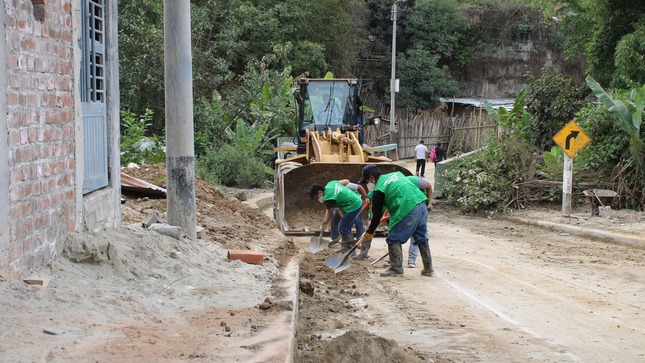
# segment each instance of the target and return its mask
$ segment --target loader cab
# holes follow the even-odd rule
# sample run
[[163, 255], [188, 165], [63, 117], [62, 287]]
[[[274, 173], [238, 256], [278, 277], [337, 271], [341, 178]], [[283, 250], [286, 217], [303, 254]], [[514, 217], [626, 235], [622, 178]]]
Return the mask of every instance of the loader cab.
[[338, 127], [341, 131], [358, 130], [357, 119], [359, 111], [357, 105], [357, 80], [353, 79], [300, 79], [300, 91], [296, 96], [299, 108], [298, 123], [298, 133], [301, 140], [306, 134], [306, 129], [324, 131], [330, 128], [334, 132]]

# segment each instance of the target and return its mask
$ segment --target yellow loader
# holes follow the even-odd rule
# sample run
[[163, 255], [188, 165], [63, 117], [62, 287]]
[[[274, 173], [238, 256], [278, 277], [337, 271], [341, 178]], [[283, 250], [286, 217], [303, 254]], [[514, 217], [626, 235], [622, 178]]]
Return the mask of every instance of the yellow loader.
[[363, 166], [374, 163], [378, 164], [383, 173], [400, 171], [406, 175], [412, 174], [405, 167], [395, 164], [389, 158], [371, 155], [378, 149], [364, 147], [359, 141], [362, 130], [361, 104], [358, 94], [358, 81], [354, 79], [323, 79], [303, 78], [298, 80], [299, 88], [295, 97], [297, 105], [297, 134], [292, 145], [275, 148], [279, 155], [285, 156], [276, 160], [274, 204], [274, 216], [279, 229], [285, 234], [300, 235], [311, 235], [319, 233], [324, 213], [324, 207], [317, 201], [309, 199], [308, 194], [309, 187], [313, 184], [323, 185], [332, 180], [348, 179], [355, 183], [360, 177]]

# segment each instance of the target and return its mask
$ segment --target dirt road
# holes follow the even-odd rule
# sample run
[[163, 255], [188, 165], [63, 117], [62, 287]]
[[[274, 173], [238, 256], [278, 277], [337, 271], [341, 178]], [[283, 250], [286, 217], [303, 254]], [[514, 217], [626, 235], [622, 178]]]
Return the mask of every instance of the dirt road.
[[[301, 267], [301, 282], [315, 287], [313, 296], [301, 294], [297, 362], [329, 362], [344, 332], [356, 330], [394, 340], [402, 350], [407, 350], [426, 361], [451, 362], [645, 362], [645, 307], [642, 302], [645, 295], [645, 250], [568, 235], [500, 220], [489, 220], [463, 216], [438, 207], [431, 215], [430, 242], [436, 273], [434, 277], [422, 277], [420, 257], [416, 269], [405, 268], [405, 277], [381, 278], [382, 265], [369, 266], [369, 262], [386, 252], [384, 240], [376, 239], [368, 262], [356, 262], [347, 270], [336, 275], [322, 263], [333, 251], [307, 255]], [[354, 344], [341, 347], [358, 362], [392, 361], [372, 356]]]
[[[384, 363], [401, 362], [645, 362], [645, 322], [643, 300], [645, 293], [645, 249], [589, 240], [505, 221], [462, 216], [439, 202], [430, 216], [430, 239], [437, 275], [430, 278], [419, 276], [420, 268], [408, 269], [402, 278], [380, 278], [381, 266], [369, 266], [369, 261], [357, 262], [337, 276], [322, 263], [334, 252], [307, 253], [308, 239], [287, 238], [277, 231], [269, 210], [266, 215], [234, 198], [235, 191], [218, 192], [201, 180], [197, 185], [198, 223], [208, 231], [204, 241], [177, 239], [141, 228], [141, 221], [154, 212], [165, 218], [166, 200], [128, 197], [122, 208], [124, 226], [121, 230], [74, 234], [65, 241], [62, 255], [37, 273], [48, 285], [28, 285], [19, 280], [0, 277], [0, 362], [284, 362], [291, 351], [291, 317], [299, 310], [295, 363], [322, 362]], [[611, 219], [589, 217], [589, 210], [564, 219], [555, 211], [529, 209], [518, 214], [525, 219], [547, 221], [645, 236], [645, 213], [615, 210]], [[262, 266], [227, 260], [227, 249], [252, 249], [266, 253]], [[165, 166], [152, 164], [130, 172], [150, 182], [164, 180]], [[301, 252], [299, 305], [292, 304], [293, 278]], [[382, 238], [376, 240], [370, 255], [375, 258], [386, 252]]]

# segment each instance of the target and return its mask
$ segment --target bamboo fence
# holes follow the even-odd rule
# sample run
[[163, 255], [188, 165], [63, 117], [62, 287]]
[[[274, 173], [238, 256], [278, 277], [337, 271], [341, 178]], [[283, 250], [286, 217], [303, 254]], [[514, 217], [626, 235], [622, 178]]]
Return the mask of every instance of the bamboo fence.
[[[398, 155], [400, 159], [407, 158], [414, 158], [414, 149], [421, 139], [429, 149], [439, 143], [443, 145], [448, 156], [471, 151], [481, 147], [489, 138], [498, 138], [498, 128], [486, 112], [482, 112], [482, 108], [473, 108], [470, 113], [450, 116], [444, 113], [423, 111], [417, 113], [397, 112], [396, 116], [395, 135], [394, 141], [398, 147]], [[373, 115], [367, 115], [367, 119], [379, 115], [388, 115], [387, 117], [381, 116], [381, 124], [374, 126], [367, 126], [363, 128], [364, 137], [363, 142], [369, 146], [378, 146], [390, 143], [390, 129], [389, 110], [383, 109], [376, 109]]]

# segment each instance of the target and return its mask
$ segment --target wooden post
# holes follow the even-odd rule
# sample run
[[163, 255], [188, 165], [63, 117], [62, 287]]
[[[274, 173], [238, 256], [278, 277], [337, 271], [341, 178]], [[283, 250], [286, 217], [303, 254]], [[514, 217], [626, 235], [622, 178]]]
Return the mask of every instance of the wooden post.
[[570, 216], [572, 208], [571, 206], [572, 202], [572, 189], [573, 169], [573, 165], [572, 158], [565, 154], [564, 155], [563, 177], [562, 190], [562, 214], [566, 216]]

